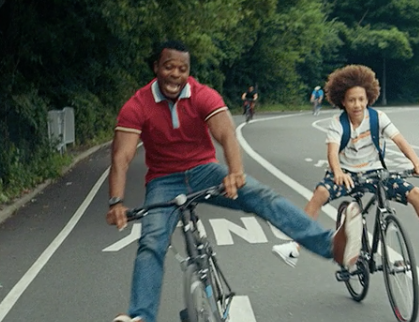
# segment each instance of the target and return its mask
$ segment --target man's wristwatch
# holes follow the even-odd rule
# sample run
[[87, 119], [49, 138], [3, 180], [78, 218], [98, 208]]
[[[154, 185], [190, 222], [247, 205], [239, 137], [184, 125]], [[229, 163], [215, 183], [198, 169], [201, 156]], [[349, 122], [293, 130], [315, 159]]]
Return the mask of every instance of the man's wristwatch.
[[108, 202], [109, 207], [111, 207], [119, 203], [122, 203], [123, 201], [123, 199], [119, 197], [111, 197]]

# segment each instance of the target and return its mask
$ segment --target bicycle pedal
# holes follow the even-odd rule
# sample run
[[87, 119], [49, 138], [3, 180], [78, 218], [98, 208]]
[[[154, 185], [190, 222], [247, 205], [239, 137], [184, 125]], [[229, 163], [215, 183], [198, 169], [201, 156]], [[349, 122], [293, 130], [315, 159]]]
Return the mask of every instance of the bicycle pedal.
[[335, 273], [336, 280], [340, 282], [344, 282], [349, 281], [350, 277], [350, 273], [345, 269], [340, 270]]
[[186, 308], [182, 310], [179, 313], [180, 321], [183, 322], [189, 322], [189, 318], [187, 309]]

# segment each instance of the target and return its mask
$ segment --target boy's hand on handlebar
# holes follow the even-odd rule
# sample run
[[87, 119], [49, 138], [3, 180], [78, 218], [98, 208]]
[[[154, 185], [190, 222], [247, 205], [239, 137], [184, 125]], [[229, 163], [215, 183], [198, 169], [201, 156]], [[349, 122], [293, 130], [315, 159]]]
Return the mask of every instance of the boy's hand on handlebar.
[[354, 188], [355, 185], [350, 175], [347, 174], [341, 171], [334, 173], [334, 182], [338, 185], [345, 185], [345, 186], [348, 191]]
[[124, 229], [127, 225], [127, 221], [126, 212], [129, 209], [120, 203], [111, 207], [110, 208], [106, 216], [106, 220], [109, 225], [116, 225], [117, 227], [120, 231]]
[[241, 187], [245, 185], [245, 174], [243, 173], [229, 173], [223, 180], [224, 188], [225, 186], [226, 197], [233, 199], [235, 199], [238, 197], [237, 190], [241, 188]]

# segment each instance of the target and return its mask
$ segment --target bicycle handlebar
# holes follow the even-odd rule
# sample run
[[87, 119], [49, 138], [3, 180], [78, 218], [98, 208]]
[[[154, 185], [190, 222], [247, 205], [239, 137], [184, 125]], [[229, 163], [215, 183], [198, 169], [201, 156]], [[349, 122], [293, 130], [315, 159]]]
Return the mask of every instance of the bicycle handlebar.
[[359, 176], [356, 183], [360, 184], [367, 183], [371, 182], [371, 180], [378, 180], [383, 181], [388, 179], [393, 176], [400, 178], [416, 177], [419, 178], [419, 175], [415, 173], [414, 169], [410, 169], [398, 171], [390, 171], [385, 169], [381, 169], [376, 171]]
[[213, 186], [207, 188], [200, 191], [185, 195], [186, 194], [181, 194], [177, 196], [171, 200], [165, 202], [157, 203], [146, 206], [128, 209], [126, 213], [127, 219], [129, 221], [140, 219], [146, 215], [149, 210], [159, 208], [165, 208], [174, 206], [178, 208], [189, 204], [202, 198], [206, 200], [223, 194], [225, 193], [225, 188], [223, 183], [219, 185]]

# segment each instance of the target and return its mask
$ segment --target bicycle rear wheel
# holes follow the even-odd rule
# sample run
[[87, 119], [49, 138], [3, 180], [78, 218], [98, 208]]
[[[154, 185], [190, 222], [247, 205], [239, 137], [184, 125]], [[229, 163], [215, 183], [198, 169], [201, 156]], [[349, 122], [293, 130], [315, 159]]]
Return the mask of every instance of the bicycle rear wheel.
[[252, 118], [252, 113], [250, 107], [248, 107], [246, 111], [246, 123], [248, 123]]
[[385, 229], [382, 233], [382, 238], [381, 242], [384, 279], [389, 300], [393, 311], [398, 321], [403, 322], [412, 322], [416, 321], [418, 310], [418, 275], [413, 250], [411, 243], [397, 217], [393, 215], [388, 215], [385, 219], [386, 224]]
[[[196, 265], [192, 264], [187, 267], [184, 277], [184, 294], [188, 315], [188, 322], [221, 322], [221, 319], [219, 315], [217, 306], [214, 299], [214, 295], [210, 288], [206, 288], [203, 282], [199, 277]], [[211, 297], [214, 301], [209, 301]]]
[[[346, 276], [345, 280], [345, 284], [351, 296], [355, 301], [359, 302], [363, 300], [366, 296], [368, 292], [369, 286], [369, 268], [367, 262], [363, 256], [364, 253], [368, 251], [365, 238], [362, 238], [362, 251], [360, 256], [355, 266], [348, 269], [342, 267], [341, 276]], [[336, 221], [336, 230], [343, 224], [345, 217], [345, 213], [346, 209], [350, 203], [347, 201], [343, 201], [339, 206]]]

